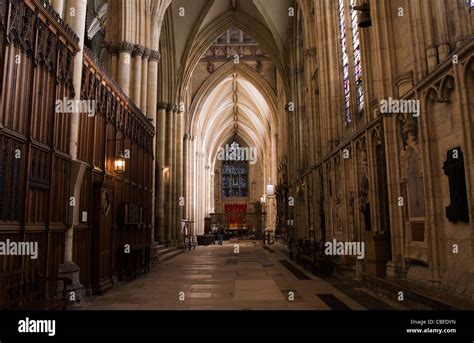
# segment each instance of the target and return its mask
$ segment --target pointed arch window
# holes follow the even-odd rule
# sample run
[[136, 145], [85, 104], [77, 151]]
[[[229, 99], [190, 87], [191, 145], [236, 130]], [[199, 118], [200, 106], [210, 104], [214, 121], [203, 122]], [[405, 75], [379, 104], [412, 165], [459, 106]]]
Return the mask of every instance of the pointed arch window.
[[249, 164], [247, 160], [241, 160], [241, 146], [235, 139], [231, 144], [226, 146], [225, 158], [222, 162], [222, 196], [225, 198], [244, 198], [249, 196]]
[[356, 0], [351, 0], [351, 15], [352, 37], [353, 52], [354, 68], [355, 88], [357, 104], [357, 110], [360, 111], [363, 109], [364, 103], [364, 94], [362, 84], [362, 70], [361, 57], [360, 36], [358, 24], [357, 11], [353, 9], [356, 5]]
[[[358, 112], [363, 109], [365, 100], [362, 81], [363, 77], [363, 73], [361, 59], [360, 32], [359, 32], [357, 12], [353, 7], [357, 5], [355, 0], [338, 0], [340, 38], [341, 50], [341, 56], [343, 80], [344, 110], [344, 120], [347, 126], [351, 123], [352, 119], [351, 101], [351, 96], [355, 97], [357, 109]], [[350, 86], [354, 85], [353, 90]]]
[[349, 58], [346, 27], [345, 6], [345, 0], [339, 0], [339, 22], [340, 32], [341, 52], [342, 56], [341, 56], [343, 76], [344, 107], [344, 120], [347, 124], [351, 122], [350, 105], [350, 79], [349, 62]]
[[470, 9], [474, 9], [474, 0], [468, 0], [469, 5]]

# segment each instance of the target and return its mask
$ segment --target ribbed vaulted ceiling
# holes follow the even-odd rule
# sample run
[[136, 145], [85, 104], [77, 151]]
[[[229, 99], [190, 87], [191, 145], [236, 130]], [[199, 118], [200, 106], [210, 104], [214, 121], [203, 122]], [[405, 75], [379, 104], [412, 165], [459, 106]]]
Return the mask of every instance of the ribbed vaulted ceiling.
[[[254, 85], [238, 74], [235, 74], [235, 81], [233, 76], [229, 76], [222, 80], [213, 90], [209, 95], [203, 105], [197, 124], [198, 130], [201, 134], [203, 146], [208, 153], [211, 160], [216, 153], [218, 148], [235, 134], [235, 128], [237, 128], [237, 135], [244, 139], [249, 146], [257, 148], [260, 153], [264, 150], [266, 143], [270, 139], [271, 115], [271, 110], [264, 97]], [[234, 115], [235, 111], [233, 106], [237, 107], [237, 115]]]

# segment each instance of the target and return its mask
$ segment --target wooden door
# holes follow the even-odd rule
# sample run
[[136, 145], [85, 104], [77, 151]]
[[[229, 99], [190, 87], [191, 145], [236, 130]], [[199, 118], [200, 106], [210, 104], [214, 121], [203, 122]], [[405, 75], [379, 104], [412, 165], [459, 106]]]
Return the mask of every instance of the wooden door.
[[113, 221], [113, 203], [114, 199], [113, 188], [104, 184], [103, 182], [95, 182], [93, 188], [93, 224], [91, 262], [91, 282], [92, 294], [101, 294], [113, 288], [112, 277]]

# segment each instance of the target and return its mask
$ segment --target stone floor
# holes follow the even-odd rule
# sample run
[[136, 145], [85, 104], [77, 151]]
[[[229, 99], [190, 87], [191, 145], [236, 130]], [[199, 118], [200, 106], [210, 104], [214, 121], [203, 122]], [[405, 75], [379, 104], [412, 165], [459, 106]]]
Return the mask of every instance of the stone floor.
[[[222, 246], [200, 246], [195, 250], [183, 254], [152, 269], [150, 273], [140, 276], [132, 282], [126, 283], [103, 295], [84, 299], [76, 309], [95, 310], [153, 310], [186, 309], [197, 310], [210, 309], [223, 310], [227, 309], [312, 310], [350, 309], [354, 310], [375, 309], [391, 309], [391, 306], [366, 293], [356, 285], [333, 278], [323, 280], [298, 267], [299, 271], [284, 265], [282, 261], [289, 261], [287, 257], [275, 250], [261, 247], [260, 242], [245, 241], [228, 242]], [[235, 243], [239, 245], [239, 254], [234, 252]]]

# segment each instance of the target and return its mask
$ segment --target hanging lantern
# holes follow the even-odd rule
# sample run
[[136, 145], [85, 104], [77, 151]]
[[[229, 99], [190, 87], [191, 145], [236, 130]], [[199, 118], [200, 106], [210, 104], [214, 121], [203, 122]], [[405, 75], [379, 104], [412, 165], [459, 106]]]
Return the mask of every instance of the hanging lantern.
[[114, 162], [114, 169], [115, 173], [120, 174], [124, 173], [125, 171], [126, 164], [126, 160], [123, 154], [120, 153], [116, 158]]

